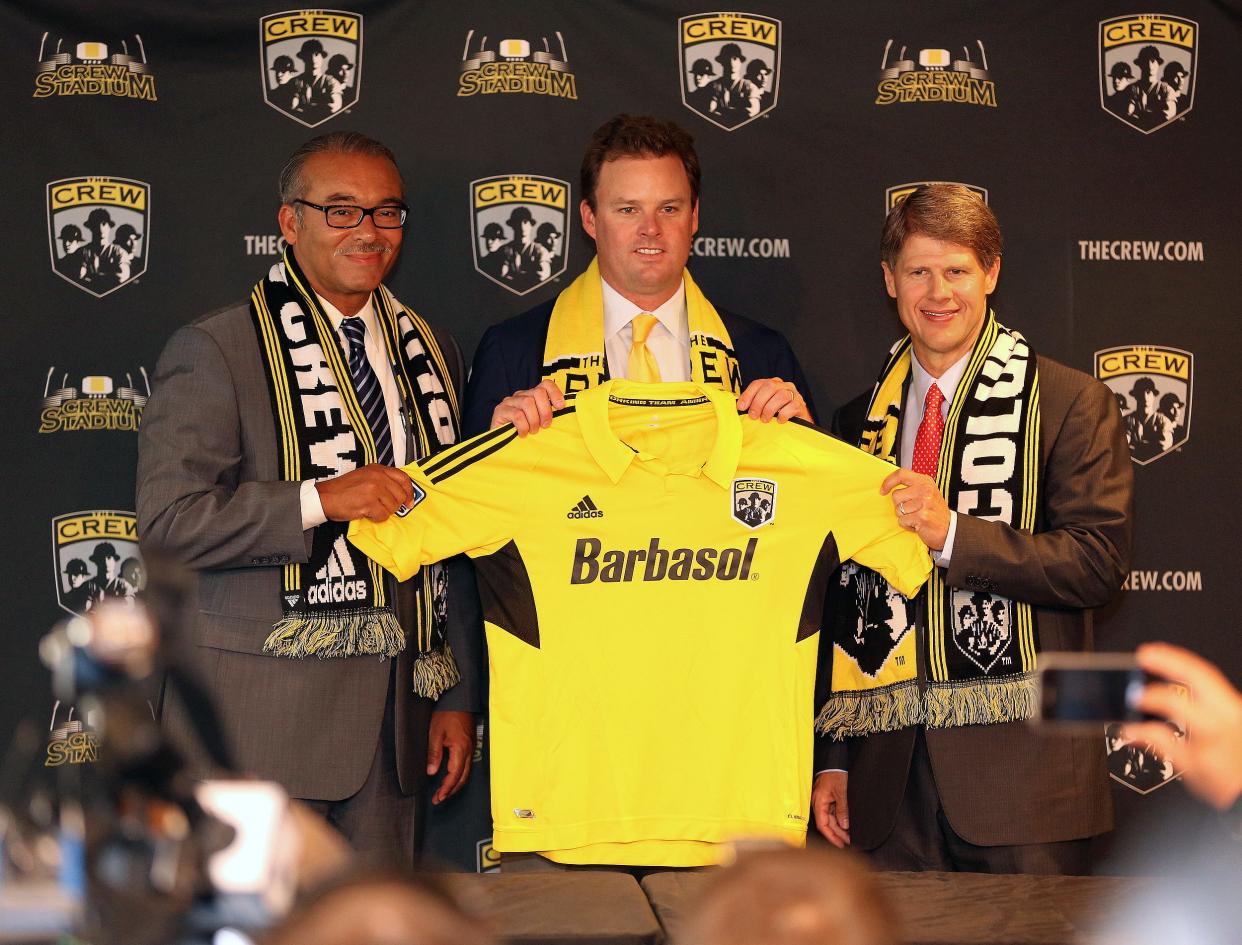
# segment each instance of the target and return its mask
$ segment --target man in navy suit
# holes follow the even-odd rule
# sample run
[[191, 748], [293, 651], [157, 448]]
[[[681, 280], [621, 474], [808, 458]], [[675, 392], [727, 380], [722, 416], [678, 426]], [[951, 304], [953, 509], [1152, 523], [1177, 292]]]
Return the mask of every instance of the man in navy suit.
[[[698, 223], [700, 167], [691, 136], [675, 124], [641, 116], [618, 115], [595, 132], [582, 163], [580, 215], [585, 232], [596, 242], [597, 258], [588, 271], [558, 297], [487, 330], [476, 352], [466, 397], [463, 426], [468, 436], [511, 421], [523, 436], [551, 423], [552, 413], [564, 405], [564, 396], [611, 377], [634, 377], [629, 368], [637, 343], [654, 361], [654, 373], [663, 381], [698, 379], [713, 383], [710, 346], [715, 343], [689, 313], [710, 309], [712, 324], [723, 338], [724, 363], [733, 371], [739, 409], [765, 420], [814, 419], [808, 385], [792, 349], [781, 334], [752, 320], [710, 307], [685, 269]], [[557, 332], [589, 340], [589, 350], [554, 351], [549, 343], [549, 326]], [[655, 317], [654, 326], [634, 335], [637, 316]], [[582, 370], [565, 372], [567, 360]]]

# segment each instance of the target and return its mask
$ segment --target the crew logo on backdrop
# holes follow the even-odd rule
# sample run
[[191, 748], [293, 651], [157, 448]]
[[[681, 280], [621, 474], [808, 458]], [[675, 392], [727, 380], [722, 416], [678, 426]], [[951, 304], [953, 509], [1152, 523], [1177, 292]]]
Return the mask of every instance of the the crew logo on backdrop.
[[57, 700], [53, 706], [44, 763], [44, 767], [59, 767], [65, 765], [89, 764], [97, 761], [99, 742], [99, 737], [90, 724], [79, 715], [76, 707]]
[[51, 266], [58, 275], [96, 297], [102, 297], [142, 275], [146, 270], [148, 259], [151, 193], [148, 183], [119, 177], [72, 177], [47, 184], [47, 215]]
[[1151, 345], [1131, 345], [1105, 349], [1095, 352], [1095, 376], [1109, 387], [1116, 398], [1123, 420], [1132, 460], [1141, 465], [1146, 465], [1180, 448], [1188, 440], [1190, 426], [1194, 357], [1192, 353], [1176, 348]]
[[264, 99], [272, 107], [307, 127], [315, 127], [345, 111], [358, 101], [361, 80], [363, 17], [346, 11], [310, 9], [276, 13], [260, 18], [260, 61]]
[[119, 42], [119, 49], [96, 39], [74, 43], [45, 32], [41, 38], [33, 97], [40, 98], [80, 95], [125, 97], [139, 100], [157, 101], [155, 76], [150, 72], [142, 39], [138, 34]]
[[570, 186], [566, 181], [535, 175], [512, 174], [489, 177], [471, 182], [470, 189], [473, 252], [476, 271], [517, 295], [523, 295], [565, 272], [568, 252], [567, 230], [569, 222]]
[[38, 431], [43, 434], [97, 430], [137, 432], [150, 392], [150, 382], [145, 368], [139, 367], [136, 375], [129, 372], [117, 377], [99, 374], [87, 375], [72, 375], [67, 371], [58, 371], [54, 366], [49, 369], [45, 382]]
[[997, 94], [995, 82], [990, 76], [986, 52], [982, 39], [951, 48], [922, 48], [901, 44], [894, 53], [895, 40], [889, 39], [885, 46], [875, 100], [876, 106], [903, 103], [946, 102], [991, 107], [997, 107]]
[[577, 100], [576, 79], [569, 66], [565, 42], [562, 33], [555, 30], [555, 44], [543, 35], [535, 43], [523, 38], [505, 38], [492, 41], [493, 48], [489, 48], [489, 36], [481, 35], [475, 40], [476, 29], [467, 32], [458, 81], [457, 96], [469, 96], [507, 93], [545, 95], [573, 100]]
[[702, 117], [725, 130], [733, 130], [774, 109], [777, 103], [780, 69], [781, 21], [757, 14], [734, 12], [716, 12], [681, 17], [679, 21], [679, 52], [683, 104]]
[[61, 608], [75, 615], [85, 614], [106, 600], [131, 600], [145, 585], [145, 572], [138, 548], [136, 517], [132, 511], [88, 510], [59, 515], [52, 519], [53, 557], [58, 602]]
[[1163, 127], [1192, 110], [1196, 77], [1199, 27], [1195, 21], [1168, 14], [1143, 13], [1116, 17], [1099, 22], [1099, 63], [1100, 99], [1102, 108], [1136, 130], [1148, 134]]
[[934, 184], [949, 183], [964, 187], [981, 198], [985, 206], [989, 201], [988, 189], [975, 185], [958, 182], [942, 181], [916, 181], [886, 188], [885, 195], [885, 215], [919, 187]]

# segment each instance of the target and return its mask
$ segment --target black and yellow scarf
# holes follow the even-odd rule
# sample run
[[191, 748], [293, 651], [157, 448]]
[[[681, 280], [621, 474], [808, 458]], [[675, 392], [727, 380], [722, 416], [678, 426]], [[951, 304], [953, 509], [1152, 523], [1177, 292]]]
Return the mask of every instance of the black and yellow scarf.
[[[1034, 675], [1038, 638], [1033, 607], [997, 595], [946, 586], [943, 571], [936, 567], [918, 598], [906, 600], [876, 573], [847, 561], [829, 604], [834, 629], [832, 691], [817, 720], [818, 730], [837, 739], [917, 725], [944, 727], [1001, 722], [1031, 717], [1036, 709]], [[1040, 430], [1039, 383], [1035, 356], [1022, 336], [1001, 326], [990, 311], [972, 352], [947, 417], [935, 482], [952, 510], [1033, 533], [1040, 496]], [[896, 465], [902, 408], [911, 367], [911, 343], [908, 335], [893, 347], [873, 393], [859, 445], [865, 451]], [[918, 611], [926, 613], [926, 634], [919, 635]], [[926, 679], [919, 679], [916, 667], [925, 667]]]
[[[250, 309], [259, 342], [277, 424], [278, 458], [281, 479], [293, 482], [338, 476], [376, 461], [376, 446], [350, 377], [347, 354], [290, 249], [284, 256], [252, 290]], [[346, 540], [348, 522], [328, 522], [315, 528], [309, 562], [283, 567], [281, 602], [283, 614], [263, 646], [272, 656], [336, 658], [361, 655], [397, 656], [406, 646], [406, 637], [392, 606], [393, 590], [382, 569]], [[371, 296], [375, 315], [412, 427], [418, 456], [425, 457], [460, 439], [458, 404], [442, 353], [429, 326], [419, 316], [405, 308], [381, 284]], [[421, 570], [415, 633], [414, 692], [434, 699], [459, 679], [457, 668], [444, 637], [447, 586], [442, 567]]]
[[[609, 378], [605, 349], [602, 283], [597, 259], [593, 259], [589, 267], [561, 293], [553, 308], [546, 337], [542, 378], [551, 378], [565, 395], [572, 395], [596, 386]], [[691, 380], [730, 391], [736, 396], [741, 394], [741, 373], [729, 335], [718, 313], [687, 272], [683, 273], [691, 348]]]

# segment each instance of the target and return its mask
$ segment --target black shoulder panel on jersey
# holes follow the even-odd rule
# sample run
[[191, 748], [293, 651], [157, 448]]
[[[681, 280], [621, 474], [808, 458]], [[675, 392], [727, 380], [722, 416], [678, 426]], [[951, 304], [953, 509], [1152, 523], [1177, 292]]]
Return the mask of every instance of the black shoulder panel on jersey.
[[484, 619], [537, 649], [540, 645], [538, 617], [532, 587], [527, 569], [515, 543], [511, 541], [490, 555], [474, 559]]
[[826, 436], [840, 440], [841, 438], [837, 436], [830, 431], [810, 422], [798, 417], [793, 417], [786, 421], [811, 430]]
[[825, 598], [830, 577], [841, 564], [834, 536], [830, 533], [824, 540], [811, 573], [805, 596], [796, 640], [800, 642], [820, 630], [823, 619]]

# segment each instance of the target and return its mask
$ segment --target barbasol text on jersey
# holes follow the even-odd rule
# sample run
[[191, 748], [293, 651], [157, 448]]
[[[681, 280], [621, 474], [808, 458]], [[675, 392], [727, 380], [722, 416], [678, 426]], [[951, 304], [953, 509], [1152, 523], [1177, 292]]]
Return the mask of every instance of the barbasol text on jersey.
[[603, 550], [601, 540], [594, 538], [583, 538], [576, 541], [570, 584], [611, 583], [672, 580], [677, 581], [693, 580], [748, 581], [758, 539], [752, 536], [743, 548], [661, 548], [659, 538], [652, 538], [647, 548], [617, 549]]

